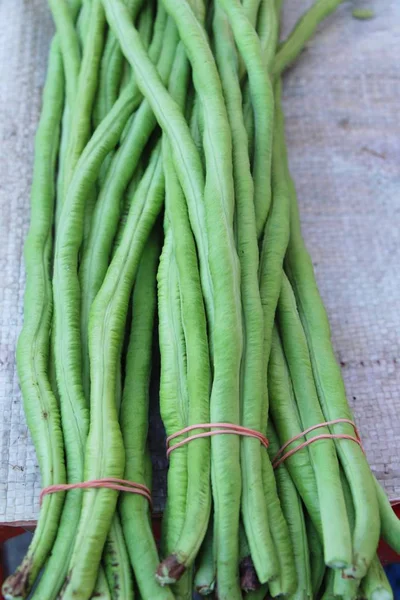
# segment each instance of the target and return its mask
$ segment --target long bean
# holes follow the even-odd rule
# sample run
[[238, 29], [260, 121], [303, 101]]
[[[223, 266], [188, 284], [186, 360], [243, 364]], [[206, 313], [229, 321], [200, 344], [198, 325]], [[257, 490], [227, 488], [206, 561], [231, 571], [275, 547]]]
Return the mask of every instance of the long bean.
[[[212, 277], [213, 303], [212, 323], [214, 378], [211, 396], [211, 420], [216, 421], [239, 423], [239, 370], [241, 347], [238, 262], [234, 246], [232, 227], [233, 211], [233, 190], [230, 134], [218, 76], [213, 58], [202, 28], [187, 3], [164, 0], [165, 7], [175, 20], [194, 72], [195, 85], [202, 102], [205, 126], [204, 140], [206, 160], [208, 168], [204, 199], [207, 217], [204, 226], [210, 240], [207, 250], [211, 259], [204, 264], [204, 243], [192, 211], [196, 212], [203, 204], [203, 181], [201, 165], [182, 114], [163, 87], [154, 69], [147, 59], [133, 26], [127, 20], [123, 5], [118, 1], [104, 0], [108, 19], [120, 40], [123, 51], [134, 68], [139, 86], [150, 101], [159, 123], [173, 141], [172, 148], [177, 172], [188, 203], [190, 216], [200, 256], [200, 265], [207, 266]], [[212, 467], [216, 515], [215, 519], [219, 594], [221, 599], [239, 597], [237, 574], [237, 538], [240, 491], [238, 484], [240, 474], [239, 455], [239, 441], [232, 436], [214, 436], [212, 440]], [[210, 280], [205, 275], [203, 285], [206, 300], [210, 298]], [[192, 162], [193, 168], [187, 169]]]
[[[356, 598], [360, 585], [360, 580], [343, 577], [343, 573], [340, 569], [335, 570], [333, 590], [335, 595], [341, 597], [345, 600], [352, 600]], [[351, 530], [351, 532], [354, 528], [354, 524], [355, 516], [353, 503], [349, 486], [346, 478], [342, 469], [340, 473], [342, 485], [346, 506], [347, 513]]]
[[[173, 236], [168, 217], [165, 217], [165, 240], [158, 275], [159, 336], [162, 359], [160, 389], [160, 409], [167, 434], [175, 433], [184, 427], [188, 421], [188, 390], [186, 352], [181, 310], [180, 290], [177, 267], [173, 251]], [[177, 545], [183, 526], [187, 507], [188, 447], [184, 446], [176, 449], [170, 457], [170, 467], [168, 471], [168, 495], [166, 508], [163, 519], [163, 552], [169, 557]], [[189, 571], [185, 571], [173, 587], [174, 596], [183, 599], [190, 598], [191, 592], [189, 585]], [[178, 579], [178, 573], [172, 572], [170, 579], [168, 573], [163, 572], [160, 576], [158, 568], [157, 577], [163, 584], [172, 583]], [[175, 440], [179, 442], [184, 438], [180, 436]]]
[[[331, 343], [328, 319], [316, 285], [312, 263], [304, 244], [301, 234], [296, 195], [293, 183], [288, 175], [291, 197], [291, 234], [285, 264], [285, 268], [293, 288], [300, 317], [308, 344], [314, 377], [320, 404], [326, 421], [344, 418], [352, 419], [352, 415], [346, 399], [344, 385]], [[349, 573], [358, 578], [364, 576], [376, 550], [380, 531], [379, 509], [376, 496], [375, 485], [370, 469], [361, 448], [352, 441], [337, 440], [336, 447], [342, 465], [350, 485], [356, 514], [353, 538], [353, 567]], [[335, 432], [354, 436], [354, 430], [350, 425], [342, 423], [335, 426]]]
[[[97, 98], [94, 112], [95, 126], [98, 126], [111, 109], [117, 99], [121, 81], [124, 58], [119, 44], [113, 32], [108, 30], [107, 37], [101, 62], [99, 82], [97, 93]], [[143, 4], [143, 0], [124, 0], [128, 12], [131, 20], [135, 22], [141, 8]]]
[[323, 553], [323, 549], [319, 535], [311, 519], [308, 517], [306, 520], [307, 535], [308, 539], [308, 544], [310, 555], [311, 581], [312, 585], [312, 591], [313, 597], [318, 597], [319, 592], [324, 578], [324, 574], [326, 569], [325, 566]]
[[[150, 236], [142, 256], [133, 292], [132, 307], [132, 320], [121, 409], [121, 426], [126, 456], [125, 479], [147, 485], [145, 455], [148, 424], [149, 390], [152, 356], [151, 352], [156, 301], [156, 275], [160, 250], [160, 234], [155, 229]], [[148, 500], [138, 495], [124, 494], [120, 500], [120, 509], [125, 537], [135, 575], [143, 600], [172, 600], [173, 596], [168, 588], [160, 588], [155, 581], [154, 574], [158, 564], [158, 556], [151, 528]]]
[[253, 164], [254, 190], [254, 199], [256, 215], [257, 233], [259, 237], [263, 231], [269, 210], [271, 198], [271, 176], [274, 100], [273, 88], [268, 74], [264, 67], [261, 44], [258, 36], [254, 28], [248, 19], [244, 8], [238, 0], [218, 0], [218, 4], [225, 10], [228, 16], [239, 51], [245, 63], [249, 79], [250, 93], [253, 103], [255, 123], [255, 134]]
[[279, 75], [295, 60], [303, 49], [308, 40], [311, 38], [320, 22], [336, 10], [342, 0], [317, 0], [311, 7], [299, 20], [290, 34], [281, 46], [275, 57], [273, 71], [274, 75]]
[[361, 584], [363, 596], [366, 600], [394, 600], [394, 596], [393, 591], [378, 556], [375, 556], [372, 561], [366, 575]]
[[[175, 172], [168, 140], [163, 138], [163, 159], [166, 184], [166, 208], [173, 237], [173, 250], [178, 271], [182, 322], [185, 340], [187, 371], [187, 391], [188, 411], [185, 426], [208, 422], [210, 411], [209, 401], [210, 395], [210, 364], [205, 312], [200, 282], [200, 278], [195, 246], [184, 196]], [[205, 438], [192, 441], [187, 450], [187, 499], [186, 512], [179, 537], [173, 548], [173, 553], [160, 566], [157, 572], [157, 576], [161, 582], [174, 582], [185, 568], [192, 565], [206, 532], [210, 513], [211, 501], [210, 478], [210, 441]]]
[[[42, 113], [35, 140], [35, 158], [31, 199], [31, 222], [24, 252], [27, 277], [24, 305], [24, 325], [18, 341], [17, 352], [17, 365], [27, 421], [34, 442], [42, 479], [42, 486], [65, 482], [65, 470], [63, 454], [63, 441], [59, 408], [47, 372], [49, 353], [49, 339], [48, 332], [52, 317], [52, 300], [50, 262], [52, 249], [52, 226], [55, 198], [55, 172], [64, 99], [64, 76], [58, 42], [55, 38], [51, 46], [47, 79], [44, 91]], [[33, 539], [22, 563], [3, 585], [3, 593], [6, 598], [26, 597], [52, 546], [55, 536], [63, 502], [62, 495], [45, 497]]]
[[[82, 227], [82, 216], [84, 201], [98, 175], [102, 162], [107, 154], [116, 144], [133, 109], [135, 98], [128, 87], [107, 117], [96, 130], [78, 162], [77, 168], [62, 209], [62, 218], [56, 243], [56, 263], [57, 269], [54, 276], [54, 298], [56, 331], [55, 336], [56, 345], [55, 350], [57, 375], [61, 400], [62, 424], [66, 449], [68, 482], [82, 482], [84, 454], [88, 423], [87, 410], [82, 386], [79, 343], [79, 315], [76, 310], [76, 300], [79, 287], [76, 264]], [[45, 600], [57, 594], [66, 575], [81, 508], [82, 491], [74, 490], [67, 494], [52, 554], [34, 594], [34, 598]], [[69, 347], [76, 348], [75, 353], [65, 352]], [[70, 212], [70, 205], [76, 209]]]
[[107, 536], [103, 551], [102, 562], [111, 595], [113, 600], [133, 600], [134, 595], [132, 573], [124, 536], [118, 512], [116, 512], [113, 517], [110, 529]]
[[114, 600], [114, 597], [111, 595], [103, 568], [100, 568], [99, 571], [95, 587], [92, 598], [98, 600]]
[[[350, 531], [339, 473], [339, 468], [334, 441], [329, 439], [324, 439], [309, 445], [309, 453], [315, 476], [317, 486], [323, 533], [325, 563], [329, 566], [336, 568], [348, 567], [352, 562], [351, 539]], [[279, 324], [285, 355], [288, 363], [303, 430], [311, 426], [323, 423], [325, 419], [320, 406], [314, 379], [306, 336], [297, 309], [296, 300], [288, 280], [285, 275], [282, 282], [281, 293], [278, 306]], [[328, 427], [322, 427], [308, 434], [307, 439], [329, 432]], [[350, 444], [346, 439], [345, 443]]]
[[[103, 282], [107, 271], [112, 246], [123, 206], [122, 198], [137, 166], [143, 151], [156, 125], [156, 120], [147, 101], [143, 100], [141, 105], [131, 120], [125, 139], [116, 152], [111, 162], [97, 201], [93, 216], [89, 240], [82, 257], [80, 269], [80, 278], [82, 291], [81, 328], [84, 384], [88, 394], [90, 382], [89, 371], [88, 332], [89, 314], [93, 301]], [[158, 68], [163, 79], [167, 79], [171, 69], [178, 41], [175, 26], [171, 22], [164, 31], [165, 19], [165, 13], [161, 10], [157, 24], [156, 34], [152, 42], [149, 54], [153, 61], [159, 59], [162, 43], [164, 39], [164, 50], [159, 60]]]
[[83, 54], [76, 86], [76, 96], [72, 105], [68, 141], [65, 157], [64, 174], [64, 197], [67, 192], [78, 160], [90, 136], [92, 125], [91, 116], [98, 80], [100, 63], [103, 47], [103, 36], [105, 24], [105, 16], [101, 0], [92, 0], [90, 12], [90, 16]]
[[[164, 187], [159, 157], [159, 150], [156, 146], [145, 175], [136, 195], [143, 201], [132, 203], [128, 224], [101, 288], [93, 304], [91, 311], [89, 335], [89, 348], [91, 363], [91, 417], [85, 459], [85, 476], [89, 479], [100, 479], [104, 477], [122, 477], [124, 469], [124, 450], [115, 407], [116, 373], [115, 364], [119, 358], [122, 335], [127, 313], [127, 298], [130, 294], [140, 257], [148, 235], [160, 210]], [[62, 598], [86, 598], [93, 588], [101, 554], [117, 500], [117, 493], [111, 489], [87, 490], [84, 499], [81, 517], [69, 569], [69, 574]]]
[[[305, 520], [301, 500], [294, 484], [287, 470], [285, 465], [280, 465], [276, 472], [276, 479], [278, 491], [283, 513], [287, 522], [293, 550], [293, 556], [289, 554], [289, 559], [294, 560], [297, 578], [297, 586], [291, 593], [290, 597], [297, 600], [301, 600], [312, 597], [311, 574], [309, 551]], [[280, 446], [278, 437], [271, 421], [269, 421], [267, 433], [270, 444], [268, 452], [270, 453], [271, 458], [277, 454]], [[281, 579], [282, 577], [282, 568], [291, 568], [286, 565], [281, 566]], [[272, 581], [269, 589], [273, 592]]]
[[196, 570], [194, 578], [194, 589], [202, 596], [207, 596], [213, 593], [215, 586], [215, 565], [213, 547], [213, 518], [211, 515], [209, 522], [206, 535], [201, 546], [196, 562]]
[[71, 110], [73, 109], [76, 97], [80, 67], [81, 55], [78, 34], [74, 24], [74, 10], [66, 0], [49, 0], [49, 4], [53, 17], [55, 23], [63, 61], [66, 85], [66, 101]]
[[[281, 444], [301, 433], [302, 429], [301, 421], [293, 389], [289, 371], [278, 332], [275, 327], [273, 332], [270, 358], [268, 368], [268, 386], [270, 393], [270, 413]], [[285, 463], [314, 525], [318, 532], [322, 537], [322, 527], [318, 496], [314, 472], [310, 462], [309, 449], [305, 448], [290, 456]]]
[[[236, 225], [237, 247], [241, 268], [241, 283], [243, 326], [243, 352], [240, 379], [241, 413], [241, 422], [243, 426], [258, 431], [262, 430], [263, 368], [263, 316], [258, 279], [258, 267], [259, 259], [254, 202], [254, 190], [247, 148], [247, 136], [243, 121], [241, 92], [237, 68], [236, 49], [228, 20], [218, 5], [215, 9], [214, 28], [215, 51], [232, 132], [233, 152], [233, 168], [236, 203]], [[243, 438], [241, 445], [242, 479], [242, 515], [254, 563], [260, 582], [264, 583], [278, 574], [278, 566], [269, 528], [267, 506], [265, 502], [262, 475], [262, 454], [266, 451], [255, 438]]]

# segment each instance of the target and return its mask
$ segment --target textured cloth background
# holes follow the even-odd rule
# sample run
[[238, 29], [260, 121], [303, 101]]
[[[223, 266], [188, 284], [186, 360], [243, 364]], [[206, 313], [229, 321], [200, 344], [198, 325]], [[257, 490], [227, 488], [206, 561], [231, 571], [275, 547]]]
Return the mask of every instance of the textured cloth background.
[[[400, 226], [400, 130], [398, 110], [400, 94], [400, 74], [398, 63], [400, 52], [400, 3], [396, 0], [369, 0], [368, 7], [375, 10], [375, 19], [368, 21], [357, 21], [350, 15], [355, 4], [344, 3], [333, 17], [325, 22], [296, 65], [285, 78], [285, 108], [290, 160], [299, 195], [305, 236], [312, 255], [320, 288], [329, 313], [335, 348], [342, 367], [348, 393], [371, 465], [392, 498], [400, 495], [400, 272], [399, 230]], [[24, 280], [22, 249], [29, 222], [29, 205], [34, 135], [39, 114], [52, 24], [45, 0], [0, 0], [0, 21], [2, 28], [0, 43], [0, 282], [0, 522], [30, 521], [37, 516], [40, 478], [22, 407], [15, 366], [16, 340], [21, 327]], [[290, 28], [301, 11], [310, 5], [309, 1], [285, 0], [285, 31]], [[155, 463], [159, 477], [165, 477], [165, 464], [161, 449]], [[156, 509], [163, 502], [160, 495], [156, 500]]]

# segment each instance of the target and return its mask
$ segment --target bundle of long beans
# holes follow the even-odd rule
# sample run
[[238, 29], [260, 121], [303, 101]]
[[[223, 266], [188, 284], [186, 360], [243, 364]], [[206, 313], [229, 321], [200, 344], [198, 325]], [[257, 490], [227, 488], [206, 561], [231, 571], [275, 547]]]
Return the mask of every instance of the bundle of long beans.
[[[48, 0], [56, 24], [36, 141], [30, 229], [25, 254], [27, 276], [24, 326], [18, 345], [17, 360], [26, 413], [42, 475], [44, 493], [36, 531], [24, 562], [2, 587], [6, 599], [66, 599], [189, 599], [196, 593], [225, 600], [272, 597], [386, 600], [393, 596], [376, 554], [380, 534], [400, 552], [400, 526], [382, 489], [373, 477], [360, 444], [331, 344], [329, 327], [301, 233], [295, 189], [288, 170], [281, 99], [281, 75], [301, 51], [320, 21], [335, 9], [340, 0], [319, 0], [307, 11], [284, 42], [279, 43], [280, 0]], [[153, 538], [148, 490], [151, 486], [151, 462], [147, 444], [150, 377], [154, 352], [161, 352], [160, 409], [170, 445], [167, 496], [160, 548]], [[135, 484], [135, 494], [105, 486], [110, 479]]]

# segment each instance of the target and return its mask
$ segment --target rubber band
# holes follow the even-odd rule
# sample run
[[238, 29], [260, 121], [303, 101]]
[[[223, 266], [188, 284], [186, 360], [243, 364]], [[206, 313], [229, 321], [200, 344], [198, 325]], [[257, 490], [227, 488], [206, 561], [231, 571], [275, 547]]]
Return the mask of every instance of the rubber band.
[[[259, 440], [262, 445], [267, 449], [269, 445], [269, 441], [262, 433], [242, 426], [229, 423], [206, 423], [204, 424], [191, 425], [169, 436], [166, 441], [167, 447], [167, 456], [168, 458], [172, 451], [188, 443], [193, 440], [209, 437], [221, 434], [233, 434], [246, 437], [252, 437]], [[197, 429], [215, 429], [212, 431], [204, 432], [192, 435], [187, 437], [183, 440], [171, 446], [170, 447], [170, 442], [174, 439], [184, 434]]]
[[152, 507], [151, 491], [145, 485], [117, 478], [110, 477], [108, 478], [98, 479], [79, 483], [63, 484], [55, 484], [42, 489], [40, 493], [39, 500], [40, 506], [45, 495], [76, 489], [85, 489], [106, 488], [114, 490], [137, 494], [146, 498]]
[[[315, 441], [323, 439], [346, 439], [354, 442], [358, 444], [363, 452], [364, 451], [358, 430], [354, 422], [346, 418], [342, 418], [321, 423], [310, 427], [287, 441], [279, 450], [272, 461], [273, 468], [276, 469], [282, 463], [298, 451], [308, 446]], [[347, 434], [323, 434], [315, 436], [303, 442], [291, 450], [285, 453], [284, 452], [289, 445], [311, 432], [321, 427], [333, 425], [339, 423], [346, 423], [352, 426], [355, 432], [355, 437]]]

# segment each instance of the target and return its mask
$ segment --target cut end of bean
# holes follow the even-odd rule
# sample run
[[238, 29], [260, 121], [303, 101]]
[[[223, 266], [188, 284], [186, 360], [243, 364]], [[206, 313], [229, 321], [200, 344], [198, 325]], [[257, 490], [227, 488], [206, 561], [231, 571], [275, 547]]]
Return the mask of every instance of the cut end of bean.
[[162, 586], [175, 583], [177, 581], [178, 581], [183, 574], [186, 568], [184, 564], [178, 559], [177, 555], [172, 554], [162, 561], [159, 566], [156, 573], [156, 578], [158, 582]]
[[364, 578], [367, 572], [369, 566], [366, 562], [364, 558], [359, 559], [355, 556], [353, 565], [349, 567], [344, 568], [343, 573], [345, 577], [351, 578], [355, 579], [360, 580]]
[[209, 586], [205, 585], [200, 586], [196, 586], [196, 591], [199, 595], [203, 596], [207, 596], [212, 594], [214, 591], [215, 587], [215, 583], [213, 581]]
[[21, 565], [16, 572], [9, 576], [5, 581], [2, 587], [2, 593], [5, 599], [6, 600], [21, 600], [27, 597], [30, 590], [30, 586], [29, 582], [32, 564], [32, 558], [25, 558]]
[[247, 592], [255, 591], [260, 588], [261, 584], [259, 580], [252, 560], [249, 555], [241, 560], [239, 567], [240, 577], [240, 583], [241, 589]]

